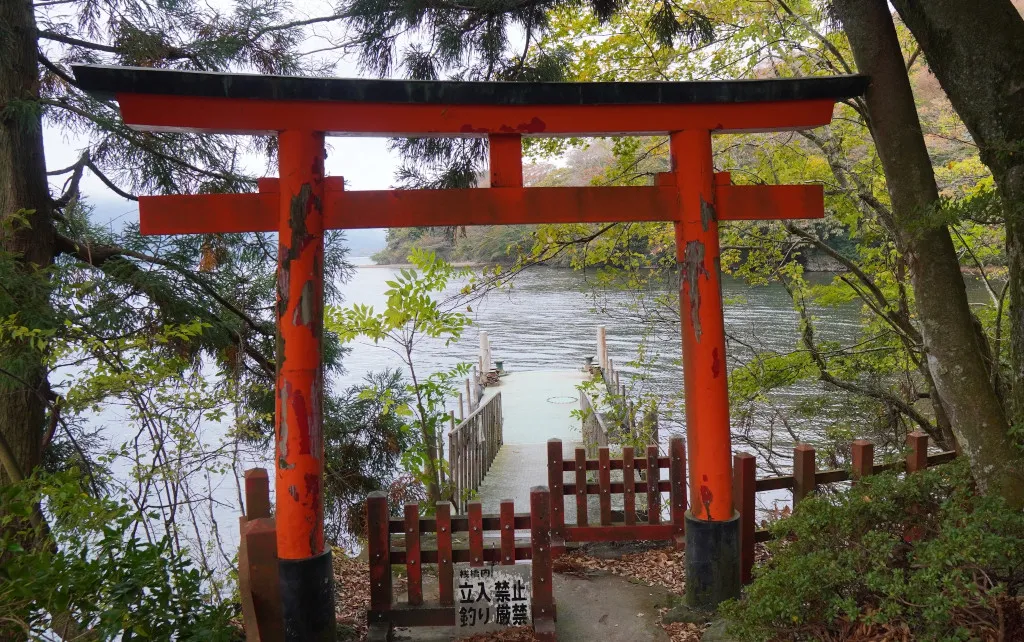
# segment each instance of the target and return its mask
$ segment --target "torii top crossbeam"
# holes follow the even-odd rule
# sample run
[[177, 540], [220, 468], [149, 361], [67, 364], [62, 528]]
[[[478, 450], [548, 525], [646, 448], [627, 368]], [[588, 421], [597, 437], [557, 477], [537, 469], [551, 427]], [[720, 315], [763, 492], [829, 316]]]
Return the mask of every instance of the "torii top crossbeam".
[[[561, 222], [673, 221], [677, 229], [691, 505], [686, 530], [688, 595], [696, 606], [710, 606], [739, 592], [738, 524], [732, 505], [731, 450], [717, 224], [719, 220], [809, 218], [823, 216], [822, 186], [732, 186], [727, 175], [712, 172], [711, 134], [806, 129], [830, 123], [835, 102], [864, 93], [868, 79], [856, 76], [706, 82], [568, 83], [429, 82], [224, 74], [80, 65], [73, 70], [80, 87], [97, 96], [117, 99], [125, 123], [141, 130], [278, 135], [280, 178], [262, 179], [255, 194], [177, 195], [140, 198], [141, 230], [149, 234], [279, 231], [276, 513], [283, 607], [289, 639], [329, 639], [333, 623], [329, 552], [324, 552], [322, 514], [321, 367], [323, 229], [328, 228], [427, 226]], [[324, 176], [324, 135], [439, 137], [487, 136], [490, 143], [490, 189], [345, 192], [342, 178]], [[521, 136], [592, 136], [669, 134], [673, 167], [649, 187], [524, 188], [522, 179]], [[565, 516], [552, 515], [552, 526], [557, 528]]]

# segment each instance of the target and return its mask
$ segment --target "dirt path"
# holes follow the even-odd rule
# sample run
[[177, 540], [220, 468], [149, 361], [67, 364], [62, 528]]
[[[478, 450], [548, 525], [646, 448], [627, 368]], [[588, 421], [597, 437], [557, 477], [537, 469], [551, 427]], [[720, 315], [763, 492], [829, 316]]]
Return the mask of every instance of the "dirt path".
[[[670, 638], [658, 624], [658, 609], [669, 604], [670, 594], [663, 588], [645, 586], [623, 577], [596, 570], [584, 576], [555, 574], [554, 583], [558, 615], [557, 632], [560, 642], [635, 642], [639, 641], [668, 642]], [[413, 629], [395, 629], [395, 640], [431, 642], [454, 640], [452, 627], [420, 627]], [[428, 588], [429, 584], [425, 581], [425, 599], [436, 598]]]
[[558, 616], [557, 629], [559, 641], [631, 642], [642, 641], [667, 642], [670, 638], [658, 624], [658, 609], [668, 605], [670, 594], [662, 587], [649, 587], [609, 573], [599, 572], [585, 578], [567, 575], [555, 574], [554, 582]]

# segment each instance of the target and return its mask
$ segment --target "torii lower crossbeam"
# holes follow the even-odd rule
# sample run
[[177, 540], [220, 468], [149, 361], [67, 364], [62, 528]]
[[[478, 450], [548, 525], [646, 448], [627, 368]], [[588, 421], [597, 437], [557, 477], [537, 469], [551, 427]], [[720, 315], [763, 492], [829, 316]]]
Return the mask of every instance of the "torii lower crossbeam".
[[[330, 553], [324, 546], [321, 486], [323, 472], [321, 366], [323, 229], [336, 228], [479, 225], [484, 224], [673, 221], [676, 231], [690, 480], [686, 536], [688, 602], [705, 609], [739, 593], [738, 515], [733, 507], [729, 410], [718, 240], [718, 221], [821, 217], [824, 199], [820, 186], [736, 186], [712, 168], [711, 134], [726, 131], [777, 131], [815, 127], [829, 123], [835, 101], [863, 94], [868, 80], [860, 76], [676, 83], [501, 83], [381, 81], [202, 73], [116, 67], [76, 66], [75, 77], [82, 89], [104, 99], [117, 98], [126, 124], [142, 130], [278, 135], [280, 179], [264, 179], [255, 194], [157, 196], [140, 198], [141, 230], [148, 234], [279, 232], [277, 421], [276, 426], [276, 520], [285, 631], [288, 640], [334, 640]], [[489, 137], [491, 189], [347, 192], [341, 178], [324, 176], [324, 133], [348, 135]], [[524, 188], [522, 175], [521, 136], [670, 135], [672, 169], [647, 187]], [[672, 510], [686, 509], [684, 497]]]
[[[679, 189], [671, 184], [654, 187], [571, 187], [531, 188], [515, 187], [463, 190], [418, 190], [344, 191], [341, 177], [327, 177], [325, 194], [324, 223], [326, 229], [345, 229], [567, 223], [677, 221], [680, 198]], [[278, 230], [279, 191], [277, 179], [261, 179], [258, 193], [151, 196], [140, 197], [140, 231], [146, 235], [205, 233], [270, 232]], [[766, 185], [732, 186], [726, 173], [716, 174], [715, 202], [719, 221], [820, 218], [823, 211], [823, 188], [817, 185], [770, 186]]]

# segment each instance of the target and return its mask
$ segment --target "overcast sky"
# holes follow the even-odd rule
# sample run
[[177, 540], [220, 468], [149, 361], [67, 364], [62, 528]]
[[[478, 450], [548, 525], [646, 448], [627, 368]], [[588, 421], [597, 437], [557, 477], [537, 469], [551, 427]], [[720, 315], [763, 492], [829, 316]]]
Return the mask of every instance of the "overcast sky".
[[[400, 163], [398, 155], [388, 151], [388, 140], [381, 138], [332, 138], [328, 139], [328, 156], [325, 169], [329, 175], [346, 177], [346, 189], [359, 190], [388, 189], [393, 183], [393, 178]], [[111, 191], [87, 170], [81, 182], [81, 189], [88, 202], [95, 206], [95, 222], [120, 227], [125, 221], [138, 221], [137, 203], [122, 198]], [[49, 124], [44, 129], [45, 152], [48, 170], [67, 167], [75, 163], [88, 144], [86, 139]], [[337, 36], [321, 28], [311, 31], [303, 46], [304, 50], [310, 51], [328, 46]], [[266, 159], [255, 155], [245, 158], [244, 167], [255, 175], [277, 176], [276, 168], [268, 168]], [[353, 55], [339, 60], [334, 74], [341, 77], [361, 77]], [[316, 3], [302, 3], [303, 10], [296, 11], [296, 19], [318, 15]], [[51, 177], [52, 193], [61, 194], [65, 176]]]

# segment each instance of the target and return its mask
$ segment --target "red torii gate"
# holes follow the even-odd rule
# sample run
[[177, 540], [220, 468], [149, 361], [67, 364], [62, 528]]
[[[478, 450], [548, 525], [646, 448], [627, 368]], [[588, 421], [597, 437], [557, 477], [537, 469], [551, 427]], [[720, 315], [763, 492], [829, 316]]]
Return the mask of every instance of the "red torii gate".
[[[258, 194], [140, 196], [141, 231], [145, 234], [279, 232], [278, 314], [278, 370], [276, 404], [276, 513], [283, 606], [288, 640], [333, 639], [334, 619], [330, 552], [324, 548], [322, 498], [322, 375], [323, 229], [348, 228], [630, 221], [674, 221], [678, 257], [691, 500], [686, 531], [688, 599], [693, 606], [710, 607], [739, 593], [738, 517], [732, 501], [731, 447], [719, 257], [718, 221], [735, 220], [817, 218], [823, 216], [822, 186], [733, 186], [727, 174], [712, 172], [712, 132], [773, 131], [810, 128], [830, 123], [835, 101], [864, 93], [868, 79], [856, 76], [737, 81], [632, 83], [530, 83], [428, 82], [219, 74], [121, 67], [77, 66], [74, 74], [82, 89], [119, 102], [124, 122], [139, 130], [278, 135], [280, 177], [261, 179]], [[491, 189], [345, 192], [343, 178], [324, 176], [325, 135], [489, 137]], [[521, 136], [670, 135], [672, 169], [646, 187], [523, 187]]]

